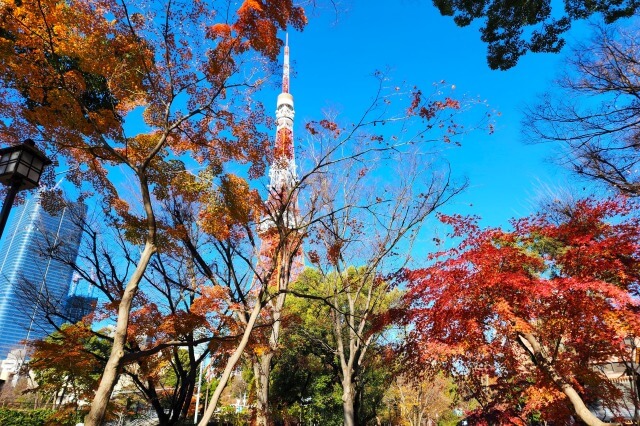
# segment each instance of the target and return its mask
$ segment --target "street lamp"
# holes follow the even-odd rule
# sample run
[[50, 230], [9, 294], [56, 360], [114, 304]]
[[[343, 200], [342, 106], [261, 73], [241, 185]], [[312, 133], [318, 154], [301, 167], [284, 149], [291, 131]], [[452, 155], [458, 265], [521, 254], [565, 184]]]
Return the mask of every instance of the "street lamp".
[[35, 147], [34, 141], [30, 139], [26, 139], [22, 144], [0, 149], [0, 183], [9, 186], [9, 188], [0, 215], [0, 238], [4, 229], [14, 200], [17, 193], [22, 190], [35, 188], [39, 184], [39, 180], [45, 166], [53, 163], [44, 154]]

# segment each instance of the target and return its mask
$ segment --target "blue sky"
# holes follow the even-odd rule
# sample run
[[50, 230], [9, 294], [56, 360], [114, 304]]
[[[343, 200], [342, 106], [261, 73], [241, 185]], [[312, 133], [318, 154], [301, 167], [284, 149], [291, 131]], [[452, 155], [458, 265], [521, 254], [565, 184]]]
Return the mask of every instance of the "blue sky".
[[[325, 10], [318, 17], [311, 13], [308, 25], [303, 32], [289, 33], [293, 75], [291, 85], [296, 104], [296, 128], [299, 136], [305, 120], [318, 118], [327, 107], [339, 109], [347, 118], [355, 118], [372, 96], [376, 84], [371, 76], [375, 70], [389, 70], [394, 81], [415, 84], [428, 90], [432, 83], [442, 80], [455, 85], [457, 96], [479, 97], [502, 114], [496, 120], [496, 132], [492, 135], [479, 131], [465, 137], [462, 147], [447, 150], [445, 154], [455, 175], [468, 177], [471, 186], [447, 207], [445, 211], [482, 216], [482, 224], [491, 226], [504, 225], [510, 218], [527, 215], [535, 209], [538, 195], [546, 187], [577, 185], [566, 171], [550, 161], [558, 155], [557, 147], [550, 144], [525, 144], [521, 132], [522, 111], [525, 105], [534, 103], [537, 95], [549, 89], [569, 50], [565, 49], [562, 54], [528, 54], [510, 71], [489, 70], [486, 60], [486, 45], [479, 40], [478, 23], [466, 28], [458, 28], [450, 17], [441, 17], [430, 1], [407, 0], [394, 2], [352, 0], [346, 12], [336, 16]], [[589, 38], [589, 33], [584, 22], [574, 25], [567, 40]]]
[[[551, 88], [552, 81], [562, 67], [568, 48], [561, 54], [529, 54], [522, 58], [516, 67], [507, 71], [489, 70], [486, 59], [486, 45], [479, 40], [478, 23], [466, 28], [458, 28], [450, 17], [442, 17], [429, 0], [403, 0], [396, 2], [377, 0], [347, 0], [348, 8], [337, 15], [328, 10], [309, 13], [309, 23], [303, 32], [289, 32], [292, 66], [291, 90], [295, 98], [296, 117], [295, 126], [297, 135], [301, 137], [304, 121], [322, 118], [322, 111], [330, 107], [342, 111], [344, 120], [350, 121], [359, 116], [373, 95], [376, 85], [373, 73], [377, 70], [388, 70], [394, 81], [416, 85], [427, 90], [435, 82], [443, 80], [456, 86], [457, 97], [479, 97], [501, 114], [495, 121], [496, 129], [492, 136], [481, 130], [465, 137], [461, 147], [447, 149], [444, 154], [450, 163], [454, 175], [469, 178], [469, 188], [445, 207], [444, 212], [479, 215], [486, 226], [505, 226], [510, 218], [526, 216], [534, 211], [540, 191], [550, 188], [574, 185], [581, 189], [585, 184], [575, 182], [570, 174], [551, 161], [557, 154], [557, 147], [550, 144], [526, 145], [521, 136], [522, 109], [528, 104], [534, 104], [537, 95]], [[432, 236], [442, 237], [443, 227], [434, 229], [434, 221], [429, 221], [420, 251], [430, 250]], [[259, 94], [267, 108], [274, 110], [279, 87], [275, 85]], [[568, 35], [568, 39], [585, 39], [590, 35], [584, 23], [574, 24], [574, 28]]]
[[[466, 28], [458, 28], [451, 18], [441, 16], [429, 0], [403, 0], [396, 2], [377, 0], [346, 0], [338, 14], [327, 9], [308, 12], [309, 22], [303, 32], [289, 32], [292, 66], [291, 90], [295, 98], [296, 119], [295, 124], [296, 134], [302, 137], [304, 121], [322, 118], [322, 111], [328, 108], [340, 110], [346, 122], [358, 118], [373, 95], [377, 83], [372, 76], [376, 70], [388, 70], [394, 82], [420, 86], [427, 92], [433, 83], [443, 80], [456, 86], [455, 95], [459, 97], [480, 97], [502, 115], [495, 120], [496, 130], [492, 136], [481, 130], [464, 137], [462, 148], [451, 147], [444, 152], [455, 176], [469, 178], [469, 188], [450, 203], [443, 211], [481, 216], [483, 225], [495, 226], [505, 225], [510, 218], [524, 216], [532, 212], [536, 205], [537, 194], [546, 187], [575, 185], [570, 174], [550, 161], [555, 156], [557, 147], [550, 144], [534, 145], [524, 143], [521, 134], [522, 108], [534, 102], [537, 95], [550, 88], [552, 81], [562, 67], [567, 48], [562, 54], [530, 54], [523, 57], [515, 68], [507, 71], [490, 70], [486, 61], [486, 45], [480, 41], [477, 22]], [[274, 108], [279, 86], [275, 84], [259, 93], [268, 110]], [[567, 39], [585, 39], [588, 35], [585, 23], [575, 24]], [[138, 115], [132, 113], [129, 122], [139, 123]]]

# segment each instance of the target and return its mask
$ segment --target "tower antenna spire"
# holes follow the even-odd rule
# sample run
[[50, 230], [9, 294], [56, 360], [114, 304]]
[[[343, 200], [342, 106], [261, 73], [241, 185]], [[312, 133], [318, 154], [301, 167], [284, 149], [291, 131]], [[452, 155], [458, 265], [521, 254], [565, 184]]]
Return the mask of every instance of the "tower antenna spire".
[[286, 33], [285, 38], [284, 57], [283, 70], [282, 93], [289, 93], [289, 73], [290, 75], [289, 68], [289, 52], [288, 37], [288, 33]]

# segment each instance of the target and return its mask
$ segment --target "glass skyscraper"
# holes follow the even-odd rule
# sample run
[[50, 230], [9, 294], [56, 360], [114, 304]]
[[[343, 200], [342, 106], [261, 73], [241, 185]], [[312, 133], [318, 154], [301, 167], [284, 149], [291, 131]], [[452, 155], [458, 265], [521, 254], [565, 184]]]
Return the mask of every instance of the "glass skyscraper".
[[73, 272], [71, 267], [48, 256], [49, 250], [55, 250], [56, 256], [74, 260], [77, 256], [82, 232], [77, 225], [79, 218], [83, 218], [86, 213], [86, 208], [83, 204], [65, 208], [54, 216], [44, 211], [40, 203], [40, 194], [36, 194], [23, 204], [14, 208], [0, 244], [0, 360], [4, 359], [12, 349], [24, 348], [24, 340], [40, 339], [50, 333], [53, 329], [43, 317], [43, 311], [38, 307], [43, 306], [43, 301], [51, 307], [62, 309], [70, 287]]

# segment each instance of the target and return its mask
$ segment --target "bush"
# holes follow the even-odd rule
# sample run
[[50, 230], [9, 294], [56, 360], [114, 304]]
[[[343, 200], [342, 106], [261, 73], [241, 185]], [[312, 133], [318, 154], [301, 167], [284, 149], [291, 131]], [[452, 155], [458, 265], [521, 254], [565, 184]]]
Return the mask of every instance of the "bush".
[[66, 406], [52, 413], [44, 424], [44, 426], [74, 426], [82, 421], [85, 413], [77, 410], [74, 406]]
[[43, 426], [48, 419], [55, 413], [53, 410], [45, 409], [27, 410], [23, 410], [0, 408], [0, 425], [5, 426]]

